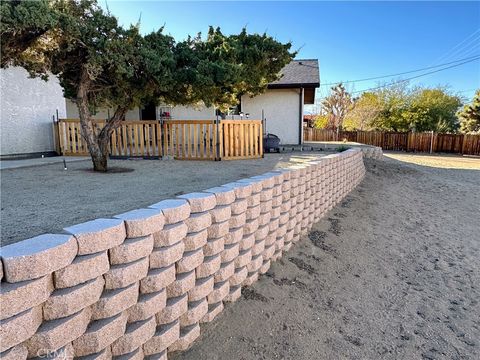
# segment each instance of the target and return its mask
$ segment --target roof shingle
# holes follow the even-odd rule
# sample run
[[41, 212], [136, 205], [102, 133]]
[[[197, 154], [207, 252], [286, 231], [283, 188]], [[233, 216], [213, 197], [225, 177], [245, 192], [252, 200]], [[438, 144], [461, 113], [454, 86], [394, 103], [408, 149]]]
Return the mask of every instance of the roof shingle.
[[293, 60], [281, 70], [281, 78], [278, 80], [273, 82], [268, 85], [269, 88], [283, 88], [306, 87], [319, 87], [320, 83], [318, 59], [300, 59], [298, 60]]

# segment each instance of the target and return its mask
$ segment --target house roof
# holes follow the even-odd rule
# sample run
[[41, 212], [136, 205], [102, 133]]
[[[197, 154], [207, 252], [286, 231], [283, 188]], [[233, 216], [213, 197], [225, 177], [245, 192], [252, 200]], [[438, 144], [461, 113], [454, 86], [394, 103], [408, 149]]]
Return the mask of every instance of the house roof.
[[300, 59], [292, 61], [281, 70], [281, 78], [278, 80], [273, 82], [268, 85], [269, 88], [297, 88], [301, 87], [308, 88], [316, 88], [320, 86], [319, 66], [318, 59]]

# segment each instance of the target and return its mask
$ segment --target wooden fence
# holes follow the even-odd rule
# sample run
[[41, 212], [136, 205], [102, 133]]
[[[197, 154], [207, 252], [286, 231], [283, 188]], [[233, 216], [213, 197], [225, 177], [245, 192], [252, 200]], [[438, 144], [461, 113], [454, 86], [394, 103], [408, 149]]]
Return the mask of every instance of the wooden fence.
[[450, 134], [436, 133], [428, 132], [424, 133], [402, 132], [359, 131], [340, 131], [338, 135], [335, 130], [330, 130], [310, 128], [304, 128], [304, 141], [342, 141], [344, 140], [382, 147], [383, 150], [407, 151], [420, 152], [433, 152], [452, 153], [472, 155], [480, 155], [480, 135]]
[[[142, 121], [123, 121], [120, 127], [113, 132], [110, 145], [110, 157], [135, 157], [158, 158], [166, 156], [170, 156], [176, 159], [191, 160], [215, 160], [246, 159], [259, 158], [263, 156], [263, 129], [261, 120], [220, 120], [218, 124], [215, 120], [184, 120], [152, 121], [146, 120]], [[76, 119], [62, 119], [54, 123], [54, 134], [58, 147], [57, 152], [63, 155], [76, 155], [83, 156], [88, 155], [87, 145], [81, 134], [80, 120]], [[99, 120], [94, 123], [98, 132], [102, 129], [105, 124], [105, 120]]]

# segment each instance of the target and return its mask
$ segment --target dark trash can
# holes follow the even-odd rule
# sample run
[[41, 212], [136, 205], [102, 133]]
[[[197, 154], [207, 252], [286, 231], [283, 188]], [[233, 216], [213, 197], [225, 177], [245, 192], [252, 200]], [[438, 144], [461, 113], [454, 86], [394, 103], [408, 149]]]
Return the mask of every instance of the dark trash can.
[[280, 152], [280, 148], [279, 146], [280, 142], [280, 138], [274, 134], [266, 133], [263, 138], [263, 142], [264, 152], [270, 152], [274, 151], [276, 152]]

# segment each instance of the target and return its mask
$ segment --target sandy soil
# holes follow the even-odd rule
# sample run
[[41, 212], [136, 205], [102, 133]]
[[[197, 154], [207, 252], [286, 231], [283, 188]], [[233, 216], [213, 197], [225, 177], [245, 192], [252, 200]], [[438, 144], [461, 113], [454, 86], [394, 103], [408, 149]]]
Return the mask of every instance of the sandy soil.
[[122, 173], [92, 173], [90, 161], [71, 162], [67, 164], [68, 171], [64, 171], [62, 163], [15, 169], [5, 169], [0, 171], [1, 181], [1, 246], [45, 233], [61, 231], [64, 227], [101, 217], [107, 217], [137, 208], [145, 207], [166, 198], [171, 198], [184, 193], [199, 191], [240, 179], [260, 174], [291, 163], [306, 161], [312, 157], [325, 156], [326, 152], [318, 153], [305, 152], [292, 154], [267, 154], [263, 159], [219, 162], [207, 161], [144, 160], [117, 160], [108, 162], [112, 168], [119, 167], [128, 168], [135, 171]]
[[190, 350], [171, 359], [401, 359], [479, 359], [480, 345], [480, 171], [436, 168], [423, 157], [415, 160], [427, 166], [393, 160], [397, 156], [390, 156], [384, 162], [366, 161], [368, 173], [363, 183], [313, 228], [312, 232], [279, 261], [253, 286], [244, 290], [242, 299], [226, 308], [213, 322], [204, 326], [201, 337]]

